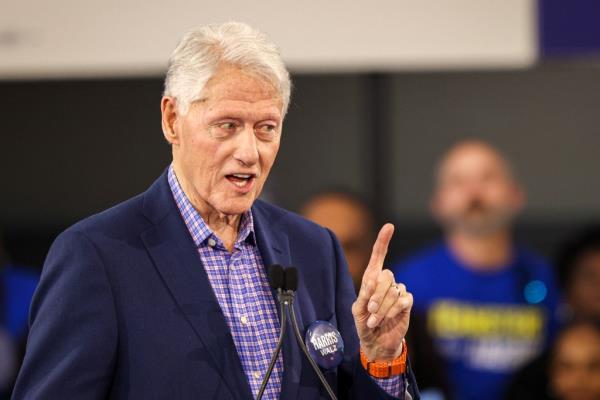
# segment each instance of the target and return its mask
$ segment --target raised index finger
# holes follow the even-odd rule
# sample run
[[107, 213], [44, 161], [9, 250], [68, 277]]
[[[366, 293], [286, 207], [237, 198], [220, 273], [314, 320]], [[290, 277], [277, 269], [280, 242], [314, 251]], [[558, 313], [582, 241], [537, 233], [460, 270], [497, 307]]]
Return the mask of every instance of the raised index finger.
[[363, 281], [370, 278], [371, 275], [377, 274], [382, 271], [383, 265], [388, 249], [389, 244], [394, 231], [394, 225], [387, 223], [381, 229], [374, 244], [370, 260], [363, 277]]

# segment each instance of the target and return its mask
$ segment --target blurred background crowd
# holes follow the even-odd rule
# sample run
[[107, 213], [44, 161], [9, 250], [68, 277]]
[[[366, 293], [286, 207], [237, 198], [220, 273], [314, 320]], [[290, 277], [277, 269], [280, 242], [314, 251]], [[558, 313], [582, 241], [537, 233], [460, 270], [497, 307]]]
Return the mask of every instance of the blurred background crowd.
[[161, 136], [159, 107], [164, 69], [170, 51], [187, 27], [236, 18], [264, 30], [280, 45], [295, 84], [277, 161], [262, 197], [331, 229], [340, 240], [357, 288], [379, 226], [388, 220], [397, 226], [386, 264], [415, 296], [408, 346], [424, 399], [600, 399], [600, 185], [596, 176], [600, 168], [600, 4], [592, 0], [525, 0], [385, 1], [361, 6], [342, 1], [292, 3], [268, 1], [253, 4], [237, 1], [226, 4], [176, 1], [169, 9], [162, 2], [129, 0], [116, 3], [26, 0], [1, 6], [0, 17], [0, 113], [3, 119], [0, 149], [0, 399], [8, 397], [24, 351], [28, 310], [47, 251], [57, 234], [76, 221], [142, 192], [167, 166], [171, 152]]

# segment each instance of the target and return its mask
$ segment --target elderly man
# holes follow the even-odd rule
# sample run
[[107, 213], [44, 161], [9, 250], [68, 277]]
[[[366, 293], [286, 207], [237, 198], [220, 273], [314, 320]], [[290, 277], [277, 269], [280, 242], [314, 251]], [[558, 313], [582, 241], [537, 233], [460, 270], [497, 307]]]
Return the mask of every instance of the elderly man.
[[[71, 227], [57, 238], [49, 253], [32, 307], [31, 328], [25, 360], [14, 393], [14, 399], [127, 399], [255, 399], [276, 344], [280, 326], [275, 300], [266, 277], [265, 267], [274, 263], [297, 266], [301, 278], [294, 305], [302, 331], [317, 320], [330, 321], [341, 333], [346, 348], [342, 364], [323, 373], [340, 398], [381, 399], [418, 397], [412, 375], [406, 366], [406, 347], [402, 343], [408, 327], [412, 297], [382, 266], [393, 227], [384, 225], [376, 241], [357, 301], [338, 242], [330, 232], [288, 212], [257, 200], [277, 154], [290, 93], [290, 80], [276, 47], [262, 34], [242, 23], [204, 26], [185, 35], [170, 59], [161, 106], [163, 134], [172, 147], [173, 163], [145, 193]], [[264, 394], [264, 399], [320, 399], [328, 396], [289, 334]]]
[[416, 297], [415, 308], [419, 321], [424, 320], [439, 352], [444, 360], [449, 382], [456, 399], [500, 399], [511, 374], [540, 351], [547, 342], [547, 335], [554, 325], [557, 294], [551, 270], [546, 263], [534, 254], [515, 242], [512, 233], [512, 222], [524, 204], [524, 192], [517, 183], [508, 163], [499, 152], [485, 142], [468, 140], [457, 144], [446, 153], [439, 166], [432, 204], [433, 214], [445, 230], [445, 240], [396, 266], [394, 270], [411, 288]]

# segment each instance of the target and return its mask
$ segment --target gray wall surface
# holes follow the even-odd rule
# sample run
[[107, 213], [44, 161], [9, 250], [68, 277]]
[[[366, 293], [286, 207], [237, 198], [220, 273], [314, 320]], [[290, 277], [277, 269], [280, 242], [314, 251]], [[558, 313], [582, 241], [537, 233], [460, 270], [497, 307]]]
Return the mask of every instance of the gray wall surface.
[[600, 68], [562, 64], [516, 72], [484, 73], [419, 74], [394, 76], [392, 83], [394, 95], [390, 107], [392, 115], [390, 146], [386, 148], [386, 157], [392, 170], [391, 183], [394, 190], [388, 212], [395, 215], [420, 219], [427, 214], [427, 206], [435, 164], [446, 149], [458, 140], [468, 137], [482, 138], [498, 146], [512, 161], [519, 177], [528, 192], [529, 203], [524, 217], [530, 219], [577, 219], [600, 216], [600, 72]]

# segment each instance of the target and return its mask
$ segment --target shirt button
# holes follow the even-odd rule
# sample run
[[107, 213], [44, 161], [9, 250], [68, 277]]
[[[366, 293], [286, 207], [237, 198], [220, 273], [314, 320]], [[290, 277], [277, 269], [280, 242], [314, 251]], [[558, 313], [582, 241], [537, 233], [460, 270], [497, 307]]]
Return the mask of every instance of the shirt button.
[[245, 315], [240, 318], [240, 319], [243, 325], [247, 325], [248, 321], [247, 315], [246, 317]]
[[260, 372], [256, 371], [253, 374], [254, 378], [258, 380], [258, 378], [259, 380], [261, 376]]
[[211, 248], [212, 247], [216, 246], [216, 240], [212, 239], [214, 238], [209, 238], [208, 240], [208, 244]]

